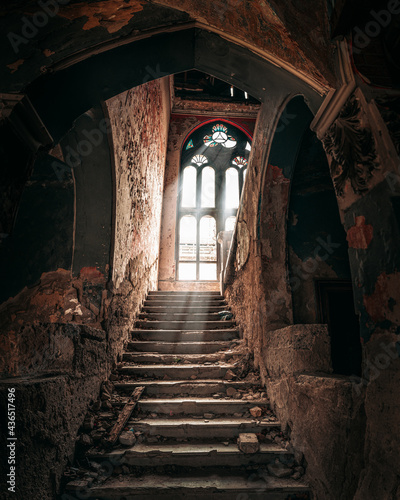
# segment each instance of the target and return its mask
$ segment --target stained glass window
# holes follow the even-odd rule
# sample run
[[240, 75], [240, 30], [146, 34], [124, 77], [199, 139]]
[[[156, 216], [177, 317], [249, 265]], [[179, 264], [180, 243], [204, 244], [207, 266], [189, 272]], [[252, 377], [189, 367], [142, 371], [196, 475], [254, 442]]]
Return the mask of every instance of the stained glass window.
[[204, 144], [208, 147], [215, 147], [221, 145], [226, 148], [231, 148], [235, 147], [237, 143], [236, 139], [229, 135], [228, 134], [228, 130], [226, 126], [222, 124], [218, 124], [213, 126], [212, 130], [212, 134], [206, 135], [204, 138]]
[[247, 133], [231, 124], [222, 120], [202, 124], [188, 137], [182, 149], [180, 186], [178, 202], [178, 222], [176, 244], [177, 280], [218, 280], [221, 269], [221, 253], [215, 237], [220, 231], [233, 230], [236, 222], [236, 215], [248, 165], [251, 146], [251, 141]]
[[192, 158], [191, 162], [197, 164], [195, 165], [201, 166], [206, 163], [208, 162], [207, 157], [203, 155], [197, 155]]
[[243, 167], [248, 165], [248, 163], [247, 159], [241, 156], [237, 156], [232, 162], [232, 164], [238, 166], [239, 168], [243, 168]]

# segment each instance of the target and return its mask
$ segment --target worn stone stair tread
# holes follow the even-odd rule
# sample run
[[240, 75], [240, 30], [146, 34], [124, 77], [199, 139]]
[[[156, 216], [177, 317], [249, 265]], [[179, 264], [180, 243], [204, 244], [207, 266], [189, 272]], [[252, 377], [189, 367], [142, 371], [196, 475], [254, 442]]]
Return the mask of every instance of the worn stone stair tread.
[[218, 341], [225, 340], [223, 341], [235, 340], [239, 338], [239, 332], [238, 328], [209, 330], [196, 330], [188, 331], [184, 330], [146, 329], [136, 329], [132, 330], [132, 338], [135, 338], [139, 340], [154, 340], [174, 342], [209, 341]]
[[157, 294], [149, 294], [146, 298], [146, 300], [177, 300], [184, 301], [186, 300], [197, 301], [195, 300], [204, 301], [225, 300], [221, 294], [205, 294], [207, 293], [201, 294], [197, 293], [189, 294], [176, 294], [161, 293]]
[[167, 291], [157, 290], [155, 291], [150, 291], [149, 290], [148, 295], [158, 295], [162, 294], [179, 295], [216, 295], [221, 296], [220, 292], [218, 291], [195, 291], [197, 290], [189, 291]]
[[180, 355], [183, 354], [208, 354], [229, 349], [232, 345], [232, 341], [213, 341], [199, 342], [195, 341], [189, 342], [173, 342], [136, 340], [128, 342], [127, 346], [128, 352], [139, 352], [156, 353]]
[[[125, 368], [134, 368], [147, 369], [145, 368], [154, 369], [163, 369], [170, 370], [171, 368], [182, 369], [196, 369], [203, 368], [205, 369], [210, 368], [214, 368], [215, 365], [208, 365], [202, 364], [170, 365], [161, 364], [157, 365], [153, 365], [139, 364], [135, 365], [127, 364], [119, 369], [123, 370]], [[216, 365], [220, 368], [232, 369], [232, 370], [236, 368], [236, 365], [234, 364], [223, 363], [223, 364]]]
[[[268, 410], [270, 409], [270, 404], [268, 400], [223, 399], [212, 399], [204, 397], [178, 398], [149, 398], [143, 397], [138, 403], [138, 414], [147, 412], [159, 415], [164, 415], [173, 413], [173, 415], [181, 414], [192, 415], [198, 415], [202, 417], [204, 413], [222, 414], [227, 415], [235, 413], [244, 413], [254, 407], [259, 406]], [[122, 398], [122, 400], [112, 402], [113, 407], [122, 407], [128, 398]], [[262, 418], [264, 419], [268, 417], [268, 416]]]
[[[140, 477], [126, 475], [122, 478], [110, 478], [102, 486], [92, 486], [90, 490], [91, 494], [90, 498], [96, 498], [114, 500], [122, 497], [140, 499], [145, 497], [141, 495], [158, 493], [162, 499], [170, 492], [174, 495], [191, 493], [208, 496], [191, 498], [214, 498], [209, 496], [220, 493], [224, 493], [245, 495], [249, 493], [256, 493], [258, 498], [266, 500], [280, 500], [286, 499], [288, 494], [305, 493], [310, 492], [309, 487], [300, 481], [270, 477], [255, 479], [254, 475], [242, 473], [234, 475], [223, 475], [219, 474], [207, 475], [148, 475]], [[69, 491], [74, 491], [74, 487], [69, 486]], [[276, 493], [281, 496], [269, 496]], [[169, 498], [178, 498], [175, 496]]]
[[268, 422], [263, 420], [251, 418], [240, 418], [218, 417], [211, 419], [200, 419], [187, 417], [185, 418], [146, 418], [129, 420], [142, 427], [154, 427], [158, 429], [165, 428], [173, 428], [175, 429], [181, 427], [203, 427], [208, 428], [213, 426], [239, 428], [245, 427], [249, 425], [253, 426], [255, 425], [261, 428], [270, 427], [279, 427], [280, 425], [279, 421]]
[[153, 306], [164, 306], [180, 308], [180, 307], [201, 306], [215, 306], [225, 306], [227, 305], [225, 300], [214, 300], [210, 301], [206, 300], [199, 300], [199, 299], [191, 301], [161, 299], [153, 300], [144, 300], [144, 307]]
[[174, 386], [199, 384], [216, 385], [223, 385], [227, 387], [231, 387], [231, 386], [244, 388], [247, 387], [255, 387], [259, 388], [259, 382], [257, 382], [242, 380], [231, 381], [215, 379], [198, 379], [194, 380], [188, 379], [182, 379], [180, 380], [169, 380], [151, 381], [153, 380], [145, 381], [138, 381], [116, 382], [115, 385], [116, 388], [133, 388], [138, 385], [151, 386]]
[[137, 320], [135, 326], [145, 329], [166, 330], [190, 331], [207, 330], [215, 330], [224, 329], [236, 326], [235, 322], [230, 320], [226, 321], [219, 320], [211, 321], [193, 321], [155, 320]]
[[[116, 449], [101, 455], [103, 457], [112, 457], [116, 455], [133, 456], [156, 455], [182, 455], [186, 456], [218, 454], [221, 455], [244, 455], [238, 448], [237, 444], [231, 443], [227, 446], [222, 443], [195, 443], [169, 443], [151, 444], [141, 443], [131, 447]], [[289, 451], [274, 443], [260, 443], [260, 451], [251, 455], [255, 457], [263, 454], [286, 455], [292, 455]], [[98, 456], [95, 451], [91, 457]]]
[[[130, 361], [136, 363], [146, 363], [144, 364], [162, 363], [166, 366], [178, 366], [184, 362], [191, 361], [191, 364], [204, 364], [205, 362], [212, 363], [218, 363], [219, 361], [223, 361], [233, 357], [234, 353], [231, 351], [211, 353], [176, 354], [160, 353], [148, 351], [149, 352], [125, 352], [123, 355], [123, 361]], [[188, 366], [186, 363], [181, 366]], [[179, 362], [175, 361], [179, 358]]]
[[211, 379], [199, 379], [193, 380], [189, 379], [167, 380], [122, 381], [114, 383], [117, 391], [131, 391], [136, 387], [141, 385], [145, 386], [146, 390], [144, 396], [148, 394], [168, 394], [172, 396], [182, 393], [208, 394], [223, 393], [230, 387], [238, 389], [252, 389], [257, 388], [257, 390], [262, 392], [262, 388], [259, 388], [259, 383], [240, 380], [234, 381], [229, 381], [209, 378]]
[[204, 313], [206, 312], [174, 312], [168, 311], [170, 312], [143, 312], [138, 315], [139, 320], [156, 321], [177, 321], [181, 322], [196, 321], [196, 322], [201, 321], [222, 321], [222, 319], [218, 312]]
[[265, 399], [250, 400], [229, 398], [230, 399], [199, 398], [201, 397], [187, 397], [183, 398], [175, 397], [169, 398], [143, 398], [139, 401], [139, 405], [142, 402], [150, 403], [167, 404], [175, 403], [180, 404], [187, 403], [208, 404], [213, 403], [217, 406], [220, 404], [236, 404], [241, 403], [246, 404], [246, 403], [255, 405], [253, 406], [261, 405], [265, 406], [270, 402]]
[[[198, 313], [219, 312], [225, 310], [230, 310], [230, 307], [227, 305], [211, 306], [191, 305], [186, 305], [179, 308], [174, 308], [177, 312], [182, 313]], [[171, 311], [171, 306], [156, 306], [152, 305], [143, 307], [142, 311], [146, 313], [151, 313], [158, 312], [162, 313]]]
[[[187, 334], [200, 333], [208, 333], [206, 334], [212, 333], [219, 334], [225, 332], [233, 332], [238, 331], [238, 327], [236, 325], [229, 328], [209, 330], [202, 329], [192, 330], [170, 329], [172, 330], [166, 329], [157, 329], [158, 332], [163, 333], [171, 333], [182, 334], [189, 333]], [[153, 333], [155, 330], [150, 330], [138, 328], [134, 328], [130, 333]], [[228, 323], [227, 321], [222, 323]]]
[[134, 364], [127, 362], [123, 362], [124, 364], [119, 368], [119, 372], [121, 375], [130, 374], [144, 375], [146, 377], [152, 376], [156, 378], [159, 377], [168, 377], [172, 379], [195, 376], [206, 378], [224, 377], [228, 371], [233, 371], [237, 367], [233, 364], [224, 363], [218, 364], [173, 364], [169, 365], [163, 364]]

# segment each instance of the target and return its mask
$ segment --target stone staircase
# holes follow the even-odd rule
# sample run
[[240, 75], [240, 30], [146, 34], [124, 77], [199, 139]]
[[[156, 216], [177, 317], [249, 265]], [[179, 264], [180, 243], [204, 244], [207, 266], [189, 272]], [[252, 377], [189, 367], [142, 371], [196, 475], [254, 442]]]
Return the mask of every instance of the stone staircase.
[[[78, 465], [66, 488], [67, 498], [86, 498], [108, 500], [188, 499], [273, 500], [312, 499], [310, 489], [300, 480], [304, 472], [300, 459], [293, 455], [290, 444], [282, 434], [279, 423], [269, 407], [266, 394], [260, 386], [258, 376], [246, 362], [245, 349], [239, 338], [239, 332], [233, 319], [223, 320], [219, 313], [229, 309], [223, 297], [217, 292], [150, 292], [139, 317], [121, 364], [111, 383], [104, 383], [101, 399], [87, 416], [80, 439], [89, 448], [78, 454]], [[119, 444], [110, 449], [103, 446], [104, 439], [133, 390], [142, 385], [145, 390], [121, 437], [128, 435], [134, 443]], [[258, 453], [247, 453], [245, 440], [242, 435], [241, 451], [238, 446], [238, 436], [244, 433], [256, 434], [260, 443]]]

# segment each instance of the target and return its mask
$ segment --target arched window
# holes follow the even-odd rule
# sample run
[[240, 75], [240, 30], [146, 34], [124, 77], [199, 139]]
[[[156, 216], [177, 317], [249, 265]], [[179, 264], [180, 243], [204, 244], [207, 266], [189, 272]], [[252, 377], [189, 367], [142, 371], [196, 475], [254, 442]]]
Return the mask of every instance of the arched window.
[[182, 280], [199, 280], [208, 281], [217, 280], [220, 272], [219, 249], [217, 242], [217, 235], [220, 231], [233, 229], [251, 149], [251, 137], [244, 131], [223, 120], [219, 120], [204, 125], [194, 130], [183, 144], [182, 153], [178, 202], [178, 227], [176, 243], [177, 267], [177, 279]]

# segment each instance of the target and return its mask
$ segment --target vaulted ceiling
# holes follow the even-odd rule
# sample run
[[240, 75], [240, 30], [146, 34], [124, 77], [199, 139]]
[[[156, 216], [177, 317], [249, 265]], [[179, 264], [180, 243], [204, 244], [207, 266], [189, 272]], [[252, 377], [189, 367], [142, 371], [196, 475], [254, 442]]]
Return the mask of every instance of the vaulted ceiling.
[[327, 90], [335, 85], [333, 66], [333, 53], [334, 47], [329, 38], [329, 26], [326, 0], [200, 0], [95, 0], [91, 1], [45, 0], [39, 3], [35, 0], [16, 0], [0, 7], [2, 47], [0, 58], [0, 70], [1, 92], [21, 92], [29, 83], [58, 64], [78, 54], [87, 57], [84, 51], [92, 49], [104, 50], [104, 44], [126, 43], [131, 40], [147, 36], [156, 31], [174, 30], [193, 25], [214, 32], [292, 72], [313, 82], [321, 88]]

